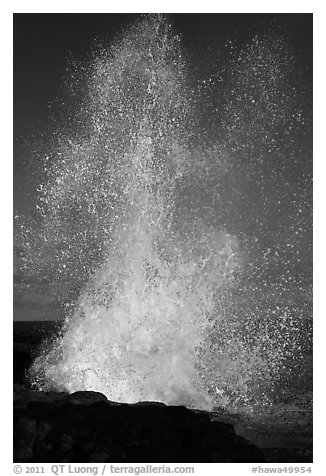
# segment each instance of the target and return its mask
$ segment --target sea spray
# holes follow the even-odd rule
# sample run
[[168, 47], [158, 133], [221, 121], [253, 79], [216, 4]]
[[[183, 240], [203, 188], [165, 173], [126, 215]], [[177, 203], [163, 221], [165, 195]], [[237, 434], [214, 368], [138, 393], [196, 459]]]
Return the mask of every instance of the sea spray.
[[[253, 238], [243, 234], [246, 225], [238, 217], [225, 220], [225, 211], [231, 209], [234, 197], [225, 193], [225, 184], [235, 181], [235, 196], [242, 192], [243, 180], [237, 174], [241, 158], [251, 155], [240, 171], [245, 178], [254, 160], [254, 145], [260, 145], [257, 161], [259, 165], [267, 125], [256, 121], [260, 129], [251, 135], [250, 117], [243, 117], [247, 147], [242, 157], [240, 153], [244, 134], [232, 130], [240, 95], [245, 96], [247, 86], [233, 63], [231, 70], [242, 81], [238, 90], [231, 88], [237, 98], [230, 99], [225, 110], [232, 120], [231, 127], [220, 108], [218, 142], [210, 140], [209, 147], [200, 135], [198, 106], [201, 102], [200, 91], [192, 88], [179, 37], [164, 16], [147, 16], [121, 35], [109, 48], [97, 46], [88, 65], [72, 66], [71, 75], [80, 94], [79, 109], [69, 133], [57, 135], [57, 143], [43, 161], [47, 179], [39, 186], [40, 200], [38, 206], [42, 221], [41, 233], [35, 242], [41, 243], [51, 267], [52, 279], [72, 281], [80, 292], [78, 298], [67, 312], [62, 334], [49, 346], [45, 345], [29, 371], [32, 384], [40, 390], [100, 390], [111, 400], [127, 402], [154, 400], [206, 409], [219, 405], [229, 406], [269, 403], [288, 379], [288, 375], [304, 354], [304, 308], [282, 302], [289, 288], [283, 283], [269, 281], [267, 293], [262, 275], [264, 264], [251, 254]], [[31, 262], [44, 273], [43, 260], [26, 260], [26, 267], [32, 269]], [[275, 132], [270, 128], [268, 138], [274, 143]], [[257, 54], [251, 56], [253, 71]]]
[[[68, 140], [68, 151], [60, 147], [60, 157], [50, 171], [50, 183], [43, 187], [43, 202], [46, 206], [45, 217], [47, 232], [58, 234], [58, 222], [63, 223], [64, 241], [71, 250], [75, 239], [85, 250], [88, 240], [107, 229], [107, 236], [95, 240], [102, 248], [102, 261], [84, 288], [71, 315], [67, 317], [63, 336], [54, 345], [52, 350], [37, 358], [31, 370], [35, 383], [43, 388], [56, 387], [71, 391], [84, 389], [102, 391], [110, 400], [133, 402], [141, 400], [154, 400], [200, 407], [212, 407], [212, 399], [205, 389], [197, 367], [198, 351], [204, 344], [214, 306], [214, 297], [220, 288], [232, 279], [237, 259], [230, 259], [229, 249], [234, 239], [220, 230], [205, 230], [202, 225], [190, 224], [182, 230], [173, 218], [175, 190], [191, 161], [187, 145], [191, 122], [191, 96], [186, 88], [179, 40], [167, 22], [159, 16], [139, 24], [126, 34], [120, 44], [98, 54], [88, 72], [88, 92], [84, 107], [89, 121], [90, 139], [80, 145]], [[83, 230], [73, 226], [71, 205], [74, 197], [76, 211], [86, 215], [82, 220]], [[64, 270], [72, 260], [65, 256], [61, 260]], [[94, 219], [98, 222], [93, 230]]]

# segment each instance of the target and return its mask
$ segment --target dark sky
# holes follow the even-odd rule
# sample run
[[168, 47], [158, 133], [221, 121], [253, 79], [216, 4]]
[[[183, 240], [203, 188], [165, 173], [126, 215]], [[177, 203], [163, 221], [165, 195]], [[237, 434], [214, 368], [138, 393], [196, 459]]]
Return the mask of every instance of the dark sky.
[[[37, 170], [36, 150], [40, 147], [38, 138], [47, 134], [48, 117], [51, 111], [50, 105], [59, 95], [69, 58], [78, 59], [85, 58], [96, 38], [110, 41], [121, 28], [134, 21], [137, 15], [131, 14], [14, 14], [14, 213], [25, 213], [34, 206], [35, 190], [38, 181]], [[186, 48], [191, 59], [205, 68], [205, 56], [219, 49], [227, 39], [233, 39], [235, 35], [244, 39], [264, 28], [274, 21], [288, 33], [299, 56], [308, 82], [311, 81], [312, 57], [312, 14], [173, 14], [171, 17], [176, 27], [181, 33]]]

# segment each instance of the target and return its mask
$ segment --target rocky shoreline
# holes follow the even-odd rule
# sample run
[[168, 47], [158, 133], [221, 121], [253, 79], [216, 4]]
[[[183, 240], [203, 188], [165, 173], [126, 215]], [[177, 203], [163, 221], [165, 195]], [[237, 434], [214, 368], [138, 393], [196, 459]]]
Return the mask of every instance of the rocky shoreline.
[[219, 420], [218, 414], [188, 409], [180, 406], [167, 406], [161, 403], [145, 402], [134, 404], [120, 404], [108, 401], [103, 394], [95, 392], [77, 392], [69, 395], [64, 393], [32, 391], [21, 385], [16, 385], [14, 395], [14, 462], [168, 462], [264, 462], [265, 458], [263, 452], [235, 433], [233, 425]]
[[312, 462], [312, 453], [311, 449], [295, 448], [259, 448], [237, 433], [235, 426], [223, 411], [209, 412], [193, 410], [180, 406], [169, 406], [155, 402], [144, 402], [136, 404], [124, 404], [108, 401], [103, 394], [96, 392], [77, 392], [72, 394], [53, 392], [40, 392], [32, 390], [23, 385], [15, 384], [14, 392], [14, 462], [67, 462], [79, 463], [86, 462], [131, 462], [135, 463], [182, 462], [197, 463], [248, 462]]

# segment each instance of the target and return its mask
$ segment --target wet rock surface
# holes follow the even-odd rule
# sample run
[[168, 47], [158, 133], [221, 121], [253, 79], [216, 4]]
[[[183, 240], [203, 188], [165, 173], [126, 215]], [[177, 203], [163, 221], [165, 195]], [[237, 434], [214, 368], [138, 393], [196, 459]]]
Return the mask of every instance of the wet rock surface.
[[192, 410], [179, 406], [167, 406], [161, 403], [145, 402], [134, 404], [119, 404], [108, 401], [104, 395], [96, 392], [77, 392], [72, 394], [51, 392], [45, 393], [30, 390], [22, 385], [14, 385], [14, 462], [177, 462], [265, 462], [266, 459], [262, 451], [242, 437], [237, 435], [232, 424], [219, 420], [218, 414]]

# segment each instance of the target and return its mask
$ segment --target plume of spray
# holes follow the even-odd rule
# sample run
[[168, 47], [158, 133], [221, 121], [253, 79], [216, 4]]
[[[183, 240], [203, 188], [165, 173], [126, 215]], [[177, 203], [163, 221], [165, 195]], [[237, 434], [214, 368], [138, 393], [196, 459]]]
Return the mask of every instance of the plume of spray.
[[[214, 294], [232, 278], [236, 259], [230, 260], [229, 250], [233, 239], [220, 231], [204, 229], [198, 224], [189, 224], [183, 231], [173, 219], [175, 190], [191, 162], [187, 148], [187, 136], [191, 123], [191, 98], [185, 87], [185, 69], [178, 38], [165, 20], [159, 16], [139, 23], [123, 36], [122, 40], [108, 50], [99, 50], [87, 72], [87, 92], [83, 108], [88, 124], [87, 139], [80, 143], [67, 142], [65, 151], [60, 143], [60, 160], [55, 161], [49, 175], [52, 180], [42, 190], [47, 234], [57, 235], [58, 223], [62, 224], [59, 239], [72, 249], [72, 241], [79, 242], [82, 252], [87, 240], [100, 246], [102, 262], [86, 284], [72, 312], [66, 319], [63, 335], [53, 344], [53, 349], [38, 357], [30, 371], [34, 382], [40, 388], [62, 388], [71, 391], [84, 389], [102, 391], [110, 400], [133, 402], [141, 400], [154, 400], [208, 408], [212, 408], [212, 398], [204, 387], [197, 364], [199, 350], [204, 344], [205, 334], [210, 326], [209, 317], [214, 307]], [[80, 230], [72, 224], [72, 201], [83, 216]], [[63, 255], [62, 266], [67, 267], [71, 260]]]
[[[152, 400], [204, 409], [238, 403], [267, 402], [270, 389], [283, 370], [289, 347], [296, 341], [298, 333], [282, 333], [282, 329], [293, 329], [280, 310], [279, 322], [284, 328], [259, 318], [267, 309], [258, 306], [257, 295], [243, 293], [243, 276], [247, 258], [238, 238], [229, 232], [218, 218], [221, 205], [214, 202], [216, 190], [232, 170], [234, 135], [202, 151], [195, 148], [196, 108], [199, 92], [192, 89], [179, 38], [166, 18], [160, 14], [145, 17], [120, 35], [110, 47], [97, 46], [88, 64], [71, 69], [72, 93], [78, 95], [79, 107], [74, 120], [75, 130], [59, 137], [51, 155], [45, 157], [44, 166], [47, 178], [39, 188], [40, 200], [38, 205], [43, 225], [39, 236], [51, 265], [52, 279], [73, 281], [80, 290], [79, 296], [67, 312], [62, 332], [52, 343], [44, 346], [29, 372], [32, 385], [41, 390], [91, 390], [103, 392], [110, 400], [128, 402]], [[214, 197], [204, 190], [209, 181], [214, 183]], [[31, 269], [31, 261], [26, 260], [26, 267]]]

